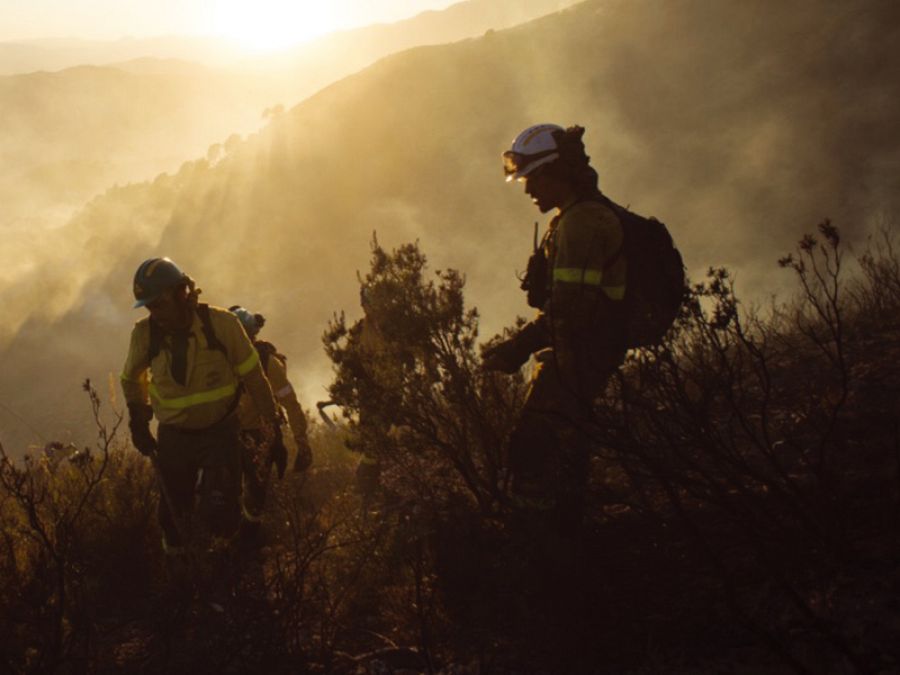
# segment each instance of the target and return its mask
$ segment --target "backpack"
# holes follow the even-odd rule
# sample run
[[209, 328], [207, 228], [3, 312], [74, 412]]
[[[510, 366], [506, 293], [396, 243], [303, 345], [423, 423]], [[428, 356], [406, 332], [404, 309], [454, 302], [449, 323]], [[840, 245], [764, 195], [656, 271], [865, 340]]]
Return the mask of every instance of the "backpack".
[[262, 371], [267, 374], [268, 363], [271, 357], [274, 356], [280, 360], [283, 364], [286, 363], [287, 357], [279, 353], [276, 348], [272, 343], [258, 339], [254, 344], [260, 359]]
[[660, 344], [676, 318], [685, 297], [685, 270], [682, 258], [674, 243], [668, 230], [662, 222], [652, 217], [648, 218], [634, 213], [601, 194], [601, 201], [612, 209], [621, 222], [624, 236], [623, 246], [604, 266], [608, 269], [623, 253], [627, 261], [625, 303], [625, 326], [626, 347], [631, 348], [649, 347]]
[[[222, 352], [227, 358], [227, 352], [224, 346], [216, 336], [212, 326], [208, 304], [198, 304], [196, 309], [201, 321], [203, 332], [210, 349], [216, 350]], [[160, 352], [163, 339], [163, 334], [160, 328], [150, 319], [150, 334], [147, 363], [150, 363]]]

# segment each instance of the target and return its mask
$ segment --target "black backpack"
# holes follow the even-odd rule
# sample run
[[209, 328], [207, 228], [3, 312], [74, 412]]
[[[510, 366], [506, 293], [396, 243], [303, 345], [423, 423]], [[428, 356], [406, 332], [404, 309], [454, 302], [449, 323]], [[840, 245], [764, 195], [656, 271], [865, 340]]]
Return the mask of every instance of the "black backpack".
[[601, 201], [612, 209], [621, 222], [624, 235], [623, 247], [605, 264], [607, 269], [624, 253], [627, 263], [625, 301], [626, 323], [626, 347], [631, 348], [648, 347], [660, 344], [676, 318], [685, 297], [685, 269], [681, 255], [675, 247], [669, 231], [662, 222], [653, 217], [647, 218], [634, 213], [612, 201], [603, 195]]

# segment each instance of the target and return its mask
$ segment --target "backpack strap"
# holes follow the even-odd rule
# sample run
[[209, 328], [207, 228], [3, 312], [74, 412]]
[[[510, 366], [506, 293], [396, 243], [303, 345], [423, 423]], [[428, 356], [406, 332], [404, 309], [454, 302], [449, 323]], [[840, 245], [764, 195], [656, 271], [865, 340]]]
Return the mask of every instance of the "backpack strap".
[[[196, 309], [201, 321], [203, 332], [208, 344], [209, 349], [219, 351], [227, 357], [227, 351], [214, 332], [208, 304], [198, 304]], [[150, 335], [148, 351], [148, 365], [160, 353], [163, 336], [161, 328], [150, 318]], [[229, 417], [237, 408], [244, 390], [244, 385], [240, 381], [234, 398], [222, 418], [209, 428], [216, 426]]]
[[[216, 350], [221, 352], [227, 359], [228, 355], [226, 349], [214, 332], [210, 312], [209, 305], [205, 303], [198, 303], [197, 308], [197, 313], [200, 318], [204, 335], [210, 350]], [[237, 408], [239, 404], [245, 389], [243, 382], [239, 381], [235, 395], [229, 407], [221, 418], [220, 422], [229, 418]]]
[[160, 352], [163, 338], [161, 329], [152, 318], [149, 321], [149, 340], [147, 362], [149, 364], [153, 361]]
[[[210, 348], [221, 352], [227, 356], [227, 351], [222, 343], [217, 337], [213, 329], [208, 304], [197, 304], [197, 312], [201, 320], [202, 328], [209, 347]], [[148, 363], [152, 362], [161, 350], [163, 339], [163, 331], [151, 318], [149, 321], [149, 330]]]
[[227, 356], [227, 350], [217, 337], [213, 329], [210, 313], [209, 305], [204, 303], [197, 304], [197, 313], [201, 320], [202, 329], [210, 350], [216, 350], [221, 352]]

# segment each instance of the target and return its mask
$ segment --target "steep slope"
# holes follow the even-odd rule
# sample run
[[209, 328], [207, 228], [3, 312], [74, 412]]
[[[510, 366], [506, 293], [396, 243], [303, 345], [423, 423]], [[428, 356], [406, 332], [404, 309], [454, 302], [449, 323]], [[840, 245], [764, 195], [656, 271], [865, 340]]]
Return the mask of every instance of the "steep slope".
[[[44, 235], [34, 228], [60, 225], [90, 197], [109, 186], [148, 178], [174, 169], [187, 159], [205, 155], [210, 147], [233, 135], [258, 130], [266, 110], [296, 103], [326, 85], [389, 53], [415, 45], [439, 43], [482, 34], [487, 28], [508, 26], [569, 4], [575, 0], [468, 0], [438, 12], [427, 12], [407, 20], [337, 33], [286, 53], [238, 63], [238, 52], [220, 41], [182, 38], [165, 38], [94, 43], [85, 41], [46, 41], [20, 46], [44, 55], [58, 54], [57, 64], [84, 64], [58, 72], [0, 77], [0, 124], [5, 131], [0, 138], [0, 228], [11, 228], [32, 247], [34, 238]], [[17, 45], [0, 45], [0, 60], [9, 68], [17, 62]], [[186, 57], [221, 66], [214, 68], [187, 62]], [[119, 59], [133, 60], [98, 67]], [[50, 62], [34, 62], [47, 68]]]
[[295, 47], [250, 59], [238, 44], [230, 40], [210, 37], [166, 36], [143, 38], [125, 38], [107, 41], [59, 38], [0, 42], [0, 76], [43, 71], [55, 71], [82, 65], [109, 65], [146, 57], [189, 61], [212, 67], [224, 67], [242, 64], [256, 71], [270, 72], [275, 67], [322, 77], [318, 86], [364, 66], [393, 51], [418, 45], [449, 42], [480, 34], [489, 29], [503, 29], [574, 4], [579, 0], [462, 0], [442, 10], [432, 10], [392, 23], [382, 23], [336, 32]]
[[579, 0], [462, 0], [442, 10], [426, 11], [406, 20], [337, 32], [284, 51], [245, 60], [235, 65], [240, 70], [270, 74], [274, 73], [312, 84], [316, 89], [370, 64], [383, 56], [403, 49], [430, 44], [442, 44], [480, 35], [487, 31], [505, 29], [576, 4]]
[[55, 73], [38, 73], [0, 78], [0, 123], [5, 131], [0, 140], [0, 198], [5, 206], [0, 225], [35, 226], [57, 225], [59, 210], [74, 209], [108, 185], [146, 179], [179, 164], [187, 158], [205, 154], [211, 144], [225, 140], [230, 133], [257, 129], [262, 121], [261, 114], [277, 91], [271, 81], [247, 76], [237, 76], [182, 62], [135, 62], [123, 68], [82, 66]]
[[693, 271], [719, 263], [737, 267], [745, 297], [777, 288], [773, 260], [822, 217], [831, 216], [849, 232], [863, 233], [866, 223], [897, 208], [896, 183], [900, 146], [896, 130], [900, 65], [890, 54], [900, 26], [895, 3], [810, 0], [778, 6], [759, 0], [736, 5], [680, 0], [667, 3], [594, 0], [526, 25], [448, 46], [421, 48], [390, 57], [330, 87], [276, 119], [215, 162], [199, 161], [150, 183], [113, 190], [88, 205], [60, 235], [61, 246], [37, 255], [34, 270], [16, 283], [15, 314], [31, 317], [2, 355], [8, 365], [0, 396], [49, 430], [65, 410], [72, 426], [80, 413], [69, 403], [82, 376], [103, 377], [120, 366], [133, 313], [128, 310], [131, 274], [143, 257], [167, 253], [178, 261], [208, 290], [204, 297], [217, 304], [242, 303], [268, 315], [267, 336], [291, 357], [291, 370], [311, 403], [325, 378], [318, 337], [332, 310], [356, 307], [356, 270], [364, 267], [372, 231], [388, 246], [417, 237], [437, 267], [452, 265], [469, 275], [469, 301], [481, 307], [489, 331], [528, 311], [513, 276], [527, 258], [535, 212], [518, 187], [503, 184], [498, 157], [512, 135], [539, 119], [582, 124], [605, 191], [640, 212], [659, 215], [670, 225]]

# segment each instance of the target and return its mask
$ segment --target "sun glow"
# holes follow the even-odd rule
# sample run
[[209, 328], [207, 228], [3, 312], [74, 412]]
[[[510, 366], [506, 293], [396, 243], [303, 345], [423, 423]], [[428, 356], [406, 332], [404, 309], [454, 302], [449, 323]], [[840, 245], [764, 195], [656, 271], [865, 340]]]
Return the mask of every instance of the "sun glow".
[[321, 0], [314, 1], [304, 0], [221, 0], [215, 4], [214, 24], [216, 33], [239, 42], [247, 48], [257, 51], [275, 50], [303, 42], [336, 29], [338, 20], [328, 3]]

